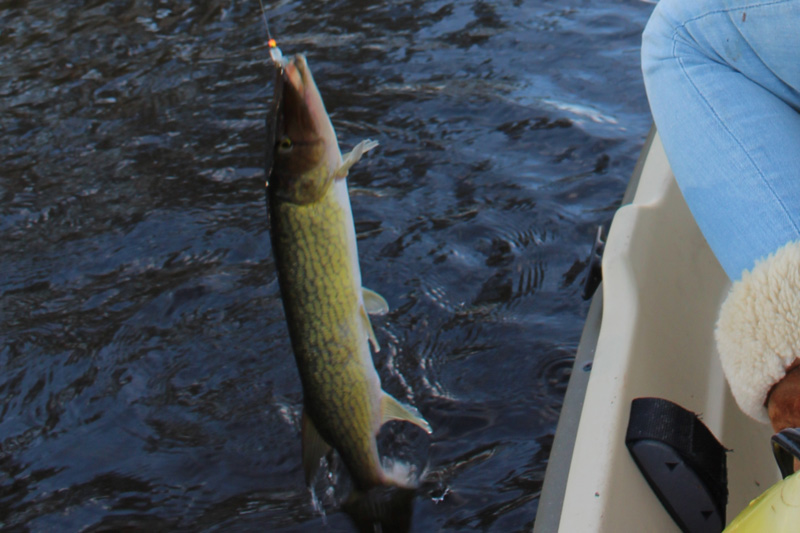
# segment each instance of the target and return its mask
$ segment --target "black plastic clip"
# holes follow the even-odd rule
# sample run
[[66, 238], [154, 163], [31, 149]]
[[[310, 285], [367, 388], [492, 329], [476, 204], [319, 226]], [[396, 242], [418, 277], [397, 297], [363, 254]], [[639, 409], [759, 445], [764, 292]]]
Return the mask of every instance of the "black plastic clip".
[[787, 428], [772, 436], [771, 440], [774, 456], [783, 478], [785, 478], [794, 473], [794, 459], [800, 460], [800, 428]]
[[625, 442], [631, 455], [648, 483], [664, 507], [683, 532], [698, 533], [721, 532], [725, 525], [725, 513], [728, 495], [727, 483], [726, 450], [695, 414], [672, 402], [658, 398], [638, 398], [633, 400]]
[[590, 256], [588, 260], [588, 273], [583, 285], [582, 297], [585, 301], [591, 299], [602, 280], [602, 256], [605, 245], [603, 238], [603, 226], [598, 226], [596, 237], [593, 244]]

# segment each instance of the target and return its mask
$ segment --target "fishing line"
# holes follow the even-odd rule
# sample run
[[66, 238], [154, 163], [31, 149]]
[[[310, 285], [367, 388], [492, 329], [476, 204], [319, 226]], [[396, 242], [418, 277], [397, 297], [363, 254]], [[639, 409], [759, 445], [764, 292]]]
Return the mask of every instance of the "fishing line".
[[268, 39], [268, 44], [270, 56], [275, 65], [282, 68], [285, 64], [286, 60], [285, 60], [281, 51], [277, 46], [276, 40], [272, 36], [270, 31], [266, 14], [263, 2], [263, 0], [259, 0], [262, 16]]
[[263, 2], [263, 0], [259, 0], [259, 2], [265, 27], [269, 42], [273, 42], [274, 40], [272, 37], [269, 27]]

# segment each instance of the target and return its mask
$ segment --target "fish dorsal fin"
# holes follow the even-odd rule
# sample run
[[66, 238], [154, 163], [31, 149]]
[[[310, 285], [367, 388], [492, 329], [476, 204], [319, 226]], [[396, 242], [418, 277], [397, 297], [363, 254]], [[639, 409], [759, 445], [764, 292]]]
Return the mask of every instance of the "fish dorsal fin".
[[376, 353], [380, 351], [380, 346], [378, 342], [371, 324], [367, 311], [363, 305], [360, 309], [360, 314], [366, 330], [368, 335], [368, 338], [373, 347], [373, 348]]
[[343, 156], [343, 161], [341, 165], [334, 174], [334, 179], [340, 179], [345, 178], [348, 174], [349, 170], [354, 164], [360, 160], [364, 153], [373, 149], [378, 146], [379, 142], [368, 139], [362, 141], [349, 152]]
[[367, 288], [362, 288], [363, 298], [367, 313], [371, 315], [383, 315], [389, 312], [389, 308], [388, 304], [386, 301], [381, 295]]
[[310, 485], [319, 467], [320, 461], [331, 449], [318, 432], [312, 421], [304, 409], [302, 416], [302, 455], [306, 484]]
[[432, 434], [432, 429], [428, 422], [425, 420], [416, 408], [401, 403], [389, 394], [384, 392], [381, 401], [381, 422], [382, 424], [391, 420], [396, 420], [407, 421], [420, 427], [429, 434]]

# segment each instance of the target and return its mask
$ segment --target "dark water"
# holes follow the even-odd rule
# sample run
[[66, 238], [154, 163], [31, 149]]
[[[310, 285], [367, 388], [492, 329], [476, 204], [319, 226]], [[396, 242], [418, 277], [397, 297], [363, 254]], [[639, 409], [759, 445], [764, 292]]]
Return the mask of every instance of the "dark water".
[[[0, 0], [0, 529], [11, 531], [351, 531], [349, 518], [329, 505], [316, 508], [303, 481], [298, 427], [301, 393], [282, 313], [270, 247], [264, 197], [265, 122], [273, 81], [258, 2], [229, 0], [72, 1]], [[417, 429], [392, 422], [381, 436], [386, 449], [406, 450], [429, 468], [429, 480], [414, 502], [412, 531], [522, 531], [531, 528], [563, 395], [587, 306], [578, 296], [595, 227], [611, 219], [650, 123], [639, 72], [638, 39], [652, 5], [633, 0], [557, 1], [300, 1], [267, 2], [267, 14], [284, 53], [306, 52], [344, 149], [369, 136], [382, 144], [354, 168], [350, 180], [365, 285], [385, 295], [393, 310], [372, 321], [384, 350], [375, 359], [386, 390], [418, 407], [436, 429], [430, 440]]]

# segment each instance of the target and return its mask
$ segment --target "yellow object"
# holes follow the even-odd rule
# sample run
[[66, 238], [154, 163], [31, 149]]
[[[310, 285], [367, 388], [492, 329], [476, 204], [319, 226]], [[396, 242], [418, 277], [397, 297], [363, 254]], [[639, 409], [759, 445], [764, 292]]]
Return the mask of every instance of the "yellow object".
[[800, 471], [778, 482], [749, 504], [729, 525], [723, 533], [795, 533], [800, 531]]
[[358, 489], [365, 490], [378, 485], [405, 484], [382, 469], [375, 438], [382, 424], [391, 419], [408, 420], [430, 432], [430, 426], [413, 408], [403, 405], [382, 390], [369, 348], [370, 341], [375, 349], [379, 349], [368, 315], [386, 313], [387, 303], [377, 294], [362, 288], [353, 220], [346, 181], [348, 170], [363, 154], [378, 145], [375, 141], [364, 140], [342, 158], [334, 130], [305, 59], [301, 54], [287, 59], [276, 84], [281, 96], [277, 99], [275, 139], [272, 167], [267, 187], [271, 226], [271, 237], [282, 298], [292, 344], [304, 391], [303, 436], [303, 459], [307, 481], [312, 479], [322, 457], [331, 446], [339, 452]]

